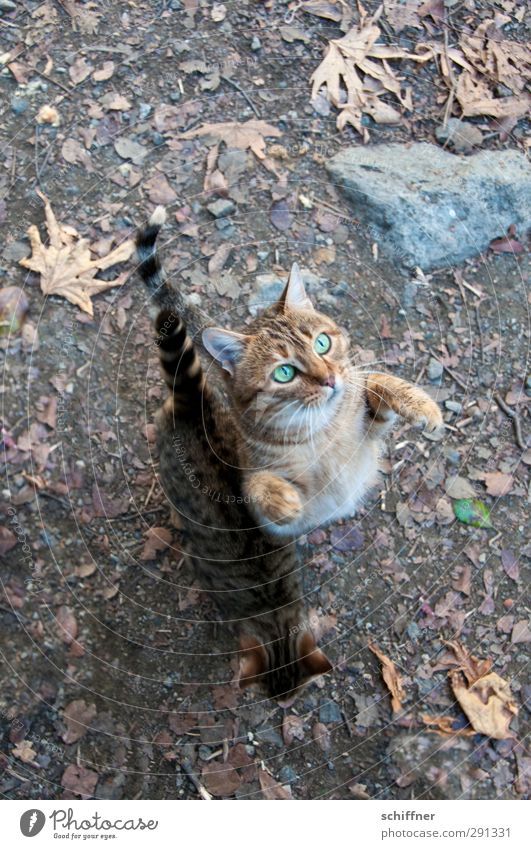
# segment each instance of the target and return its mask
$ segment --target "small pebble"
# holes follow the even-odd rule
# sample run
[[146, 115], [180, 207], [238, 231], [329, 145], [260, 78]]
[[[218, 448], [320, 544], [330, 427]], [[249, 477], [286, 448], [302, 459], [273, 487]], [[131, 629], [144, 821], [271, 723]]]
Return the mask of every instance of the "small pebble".
[[442, 376], [444, 371], [443, 366], [439, 361], [433, 358], [430, 358], [428, 366], [428, 376], [430, 381], [435, 381], [439, 380]]
[[319, 720], [325, 724], [336, 722], [341, 722], [342, 720], [341, 712], [338, 705], [334, 702], [330, 700], [326, 700], [321, 703], [319, 710]]
[[11, 109], [14, 114], [19, 115], [25, 113], [28, 108], [29, 104], [27, 100], [16, 97], [11, 98]]
[[296, 773], [291, 766], [285, 764], [280, 770], [278, 774], [278, 779], [281, 784], [290, 784], [296, 781], [298, 777]]
[[262, 45], [260, 39], [256, 36], [254, 36], [251, 42], [251, 50], [255, 52], [261, 49]]
[[222, 218], [231, 214], [235, 211], [235, 205], [233, 201], [225, 198], [221, 198], [207, 205], [208, 210], [215, 218]]
[[460, 414], [463, 408], [461, 403], [456, 401], [448, 400], [444, 402], [446, 409], [456, 414]]

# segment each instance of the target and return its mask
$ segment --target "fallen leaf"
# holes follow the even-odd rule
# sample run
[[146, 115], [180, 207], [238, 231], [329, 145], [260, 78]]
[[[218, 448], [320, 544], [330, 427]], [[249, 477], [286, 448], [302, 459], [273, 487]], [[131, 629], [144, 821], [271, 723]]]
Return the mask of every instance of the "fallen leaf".
[[418, 15], [419, 9], [423, 5], [423, 0], [383, 0], [384, 4], [385, 16], [395, 32], [399, 33], [406, 27], [422, 28]]
[[341, 22], [343, 14], [340, 2], [328, 2], [328, 0], [309, 0], [306, 2], [302, 3], [302, 10], [312, 15], [336, 22]]
[[509, 549], [503, 549], [501, 552], [501, 560], [503, 568], [506, 573], [513, 581], [517, 582], [519, 579], [519, 566], [518, 559], [513, 551]]
[[304, 735], [303, 720], [301, 717], [294, 715], [285, 715], [282, 724], [282, 732], [284, 741], [287, 746], [291, 745], [295, 739], [300, 741], [304, 740]]
[[338, 526], [334, 526], [330, 535], [330, 542], [334, 549], [343, 552], [348, 552], [360, 549], [364, 544], [364, 537], [361, 531], [354, 525], [342, 525]]
[[121, 136], [114, 142], [114, 149], [121, 158], [126, 159], [130, 159], [136, 165], [141, 165], [148, 151], [147, 148], [132, 139]]
[[480, 528], [492, 528], [489, 511], [483, 502], [478, 499], [459, 499], [452, 502], [454, 514], [459, 521], [465, 524]]
[[73, 610], [64, 604], [58, 610], [56, 616], [56, 629], [60, 638], [64, 643], [69, 644], [77, 638], [78, 628], [76, 619]]
[[518, 709], [513, 699], [509, 684], [495, 672], [490, 672], [469, 685], [465, 682], [463, 674], [459, 671], [449, 672], [451, 685], [455, 696], [474, 730], [491, 738], [501, 740], [516, 736], [509, 729], [509, 724], [518, 713]]
[[380, 661], [382, 665], [382, 677], [391, 695], [392, 709], [394, 714], [398, 712], [402, 709], [402, 703], [405, 698], [405, 694], [400, 676], [393, 661], [392, 661], [377, 647], [372, 642], [368, 642], [368, 647], [377, 657]]
[[17, 746], [13, 748], [12, 753], [14, 756], [24, 763], [33, 763], [36, 757], [36, 753], [34, 749], [31, 741], [22, 740]]
[[17, 542], [17, 538], [10, 529], [4, 526], [0, 526], [0, 556], [3, 556], [15, 546]]
[[51, 106], [46, 105], [41, 107], [36, 117], [36, 122], [39, 124], [50, 124], [51, 126], [58, 127], [61, 121], [60, 116], [56, 108]]
[[62, 155], [66, 162], [73, 164], [82, 164], [90, 173], [94, 170], [89, 153], [81, 143], [72, 138], [67, 138], [64, 142], [61, 148]]
[[83, 699], [71, 701], [66, 707], [63, 713], [63, 717], [66, 724], [66, 729], [61, 736], [63, 740], [66, 744], [71, 744], [77, 742], [90, 728], [91, 724], [97, 713], [95, 704], [92, 703], [88, 705]]
[[471, 568], [468, 564], [461, 567], [459, 572], [459, 576], [452, 584], [452, 588], [459, 592], [469, 596], [471, 592]]
[[305, 43], [309, 43], [311, 39], [308, 33], [305, 32], [296, 27], [289, 25], [284, 25], [279, 27], [279, 30], [282, 40], [288, 43], [292, 43], [296, 41], [301, 41]]
[[368, 16], [360, 4], [360, 22], [351, 28], [343, 38], [331, 40], [326, 49], [325, 57], [311, 77], [312, 86], [311, 99], [315, 99], [322, 89], [326, 91], [327, 98], [340, 112], [336, 122], [339, 130], [343, 129], [349, 122], [359, 133], [366, 143], [369, 139], [368, 129], [362, 122], [363, 115], [368, 114], [377, 123], [387, 124], [400, 122], [401, 114], [397, 109], [380, 99], [380, 95], [387, 92], [393, 95], [404, 109], [409, 110], [413, 108], [410, 89], [405, 87], [387, 61], [394, 59], [407, 59], [418, 62], [423, 62], [431, 58], [433, 54], [429, 48], [423, 55], [410, 53], [403, 49], [378, 42], [381, 32], [376, 22], [382, 14], [383, 6], [379, 7], [373, 16]]
[[144, 185], [151, 203], [160, 204], [164, 206], [169, 205], [175, 202], [177, 198], [177, 194], [171, 186], [165, 176], [157, 173], [149, 180]]
[[325, 752], [329, 751], [331, 746], [330, 732], [325, 724], [319, 722], [314, 724], [312, 731], [312, 737], [322, 751]]
[[92, 65], [90, 65], [84, 57], [78, 57], [70, 67], [69, 70], [69, 75], [72, 82], [76, 85], [88, 77], [94, 70]]
[[501, 472], [493, 472], [485, 474], [485, 483], [488, 494], [495, 497], [500, 497], [508, 494], [513, 484], [513, 477], [509, 474]]
[[258, 772], [258, 777], [264, 798], [268, 800], [288, 800], [292, 799], [292, 795], [289, 789], [279, 784], [265, 769], [260, 769]]
[[129, 271], [124, 272], [112, 281], [101, 280], [95, 277], [97, 272], [129, 259], [134, 251], [134, 242], [130, 240], [125, 241], [106, 256], [92, 260], [88, 241], [80, 236], [74, 228], [58, 223], [48, 200], [42, 193], [38, 192], [45, 205], [45, 216], [49, 239], [47, 247], [42, 243], [38, 228], [34, 225], [30, 225], [28, 232], [32, 250], [31, 257], [20, 260], [20, 265], [40, 274], [41, 289], [45, 295], [53, 294], [65, 298], [92, 316], [93, 312], [91, 296], [123, 284], [129, 276]]
[[519, 254], [524, 251], [524, 245], [518, 240], [507, 235], [505, 236], [491, 241], [488, 248], [495, 253], [504, 253]]
[[232, 251], [232, 246], [228, 243], [222, 243], [216, 250], [208, 262], [208, 273], [212, 275], [220, 273], [227, 261]]
[[228, 148], [235, 148], [243, 150], [250, 149], [258, 159], [262, 161], [266, 160], [265, 145], [265, 136], [277, 137], [281, 136], [281, 132], [275, 127], [262, 120], [252, 119], [243, 123], [235, 122], [227, 122], [212, 124], [206, 124], [182, 134], [179, 138], [190, 139], [205, 137], [211, 137], [215, 143], [224, 142]]
[[97, 773], [80, 765], [70, 764], [62, 775], [61, 784], [67, 792], [71, 793], [84, 799], [88, 799], [93, 797], [97, 782], [99, 777]]
[[511, 636], [511, 642], [514, 644], [531, 642], [531, 632], [528, 620], [520, 620], [514, 624]]
[[115, 69], [115, 65], [113, 61], [105, 61], [99, 69], [95, 70], [92, 74], [92, 78], [97, 82], [104, 81], [112, 77]]
[[462, 477], [457, 475], [447, 479], [445, 489], [446, 493], [450, 498], [459, 500], [462, 499], [466, 499], [475, 498], [476, 494], [473, 486], [469, 482], [469, 481]]
[[446, 716], [432, 716], [424, 713], [421, 717], [423, 722], [429, 726], [435, 726], [435, 730], [443, 735], [460, 736], [475, 736], [476, 733], [474, 729], [469, 727], [459, 727], [458, 722], [455, 718]]
[[155, 559], [158, 553], [166, 549], [172, 543], [172, 532], [164, 527], [152, 527], [145, 533], [146, 541], [139, 559], [142, 561], [147, 561]]
[[485, 659], [481, 660], [470, 654], [464, 646], [457, 641], [445, 641], [445, 644], [453, 653], [455, 660], [450, 657], [447, 662], [446, 666], [456, 666], [455, 671], [463, 672], [468, 683], [471, 684], [490, 672], [492, 665], [492, 659]]
[[272, 203], [270, 214], [270, 220], [274, 227], [281, 232], [289, 230], [293, 224], [293, 218], [286, 200], [280, 200]]
[[209, 762], [203, 767], [201, 775], [202, 780], [208, 791], [213, 795], [218, 797], [225, 798], [232, 796], [239, 787], [241, 783], [241, 779], [236, 769], [228, 764], [224, 763]]

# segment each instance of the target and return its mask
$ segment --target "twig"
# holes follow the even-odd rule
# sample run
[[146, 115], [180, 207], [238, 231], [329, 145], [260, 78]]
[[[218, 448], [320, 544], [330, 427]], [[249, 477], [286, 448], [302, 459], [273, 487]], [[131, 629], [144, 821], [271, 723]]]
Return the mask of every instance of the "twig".
[[481, 327], [481, 323], [479, 310], [480, 304], [476, 302], [475, 306], [475, 310], [476, 320], [478, 328], [478, 332], [479, 336], [481, 353], [481, 360], [483, 364], [485, 360], [484, 355], [485, 354], [483, 336]]
[[35, 132], [34, 155], [34, 159], [36, 179], [36, 183], [40, 188], [40, 174], [38, 156], [39, 158], [39, 125], [35, 123]]
[[36, 68], [32, 68], [31, 70], [38, 75], [47, 81], [63, 90], [67, 94], [71, 96], [73, 89], [65, 86], [60, 82], [51, 77], [45, 73], [41, 71]]
[[444, 369], [449, 375], [463, 390], [468, 391], [468, 386], [448, 367], [443, 363], [440, 356], [438, 355], [430, 347], [429, 351], [432, 356], [440, 362]]
[[145, 516], [164, 511], [166, 508], [164, 504], [146, 511], [142, 510], [138, 510], [137, 512], [128, 514], [121, 515], [114, 517], [110, 517], [106, 518], [106, 521], [111, 522], [128, 521], [135, 518], [142, 518]]
[[226, 82], [233, 86], [244, 98], [247, 102], [257, 118], [261, 118], [260, 114], [253, 102], [249, 96], [234, 80], [227, 76], [221, 74], [220, 77]]
[[515, 440], [519, 448], [523, 451], [527, 451], [527, 446], [523, 439], [521, 429], [521, 424], [519, 416], [517, 412], [508, 406], [498, 393], [494, 393], [493, 398], [502, 411], [512, 420], [515, 437]]
[[182, 769], [200, 795], [203, 800], [212, 800], [213, 797], [199, 780], [193, 771], [189, 759], [184, 759], [181, 763]]

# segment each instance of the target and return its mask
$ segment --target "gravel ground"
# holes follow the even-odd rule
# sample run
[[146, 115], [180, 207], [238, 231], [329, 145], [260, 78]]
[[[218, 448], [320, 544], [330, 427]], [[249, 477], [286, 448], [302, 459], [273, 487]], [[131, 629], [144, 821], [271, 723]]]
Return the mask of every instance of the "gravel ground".
[[[218, 798], [523, 798], [529, 791], [527, 648], [531, 638], [525, 592], [531, 554], [526, 517], [529, 500], [529, 319], [525, 255], [486, 255], [425, 276], [389, 265], [326, 177], [324, 161], [343, 146], [361, 142], [351, 128], [338, 135], [333, 114], [309, 104], [309, 80], [328, 37], [341, 35], [335, 23], [288, 9], [287, 4], [226, 3], [226, 18], [213, 21], [210, 4], [181, 2], [75, 4], [25, 1], [15, 13], [3, 13], [5, 52], [20, 47], [14, 71], [2, 73], [0, 282], [23, 287], [30, 306], [22, 331], [3, 340], [2, 414], [5, 481], [0, 513], [2, 651], [0, 789], [3, 798], [196, 798], [206, 792]], [[235, 647], [182, 562], [177, 543], [154, 550], [149, 528], [172, 528], [158, 479], [151, 420], [163, 396], [144, 293], [134, 273], [123, 286], [94, 297], [94, 318], [59, 297], [42, 297], [38, 277], [17, 265], [29, 252], [26, 229], [44, 220], [38, 188], [48, 197], [59, 220], [89, 239], [100, 257], [129, 236], [159, 201], [168, 204], [172, 216], [162, 241], [167, 266], [205, 312], [241, 326], [254, 305], [295, 259], [313, 274], [314, 300], [348, 329], [359, 362], [370, 362], [425, 386], [445, 409], [446, 433], [439, 442], [401, 426], [391, 436], [381, 485], [354, 521], [315, 531], [300, 543], [306, 602], [322, 618], [322, 643], [336, 667], [287, 710], [234, 689]], [[494, 740], [471, 729], [449, 686], [452, 653], [444, 641], [457, 640], [509, 682], [518, 711], [507, 739]], [[259, 119], [280, 131], [267, 141], [266, 167], [251, 152], [220, 145], [218, 167], [230, 185], [233, 208], [214, 218], [203, 186], [208, 150], [204, 141], [179, 137], [205, 123]], [[416, 110], [398, 127], [371, 127], [371, 142], [429, 140], [441, 120], [440, 84], [433, 66], [410, 71]], [[367, 646], [370, 640], [396, 665], [404, 691], [402, 710], [394, 713], [378, 660]], [[452, 504], [472, 492], [490, 512], [491, 529], [456, 521]], [[35, 123], [43, 105], [58, 109], [60, 126]], [[522, 131], [517, 127], [505, 142], [489, 137], [484, 146], [518, 147]], [[303, 39], [287, 40], [281, 30], [288, 15]], [[426, 715], [449, 718], [445, 732], [427, 724]], [[404, 42], [419, 35], [407, 29], [399, 36]], [[216, 67], [225, 62], [216, 88]]]

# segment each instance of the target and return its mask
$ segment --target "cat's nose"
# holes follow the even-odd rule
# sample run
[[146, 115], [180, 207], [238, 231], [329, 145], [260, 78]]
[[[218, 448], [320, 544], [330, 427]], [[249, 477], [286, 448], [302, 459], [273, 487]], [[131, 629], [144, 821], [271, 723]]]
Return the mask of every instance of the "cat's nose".
[[323, 386], [327, 386], [333, 388], [335, 387], [336, 380], [334, 375], [330, 374], [323, 380], [322, 384]]

